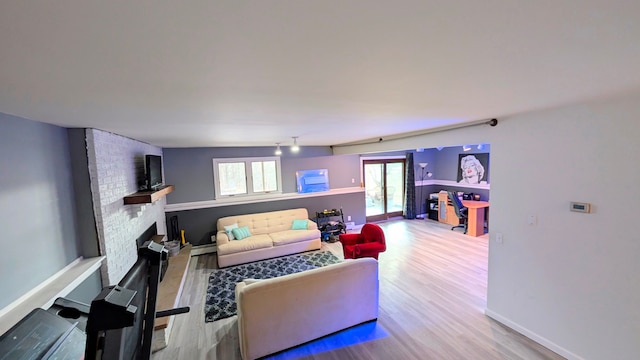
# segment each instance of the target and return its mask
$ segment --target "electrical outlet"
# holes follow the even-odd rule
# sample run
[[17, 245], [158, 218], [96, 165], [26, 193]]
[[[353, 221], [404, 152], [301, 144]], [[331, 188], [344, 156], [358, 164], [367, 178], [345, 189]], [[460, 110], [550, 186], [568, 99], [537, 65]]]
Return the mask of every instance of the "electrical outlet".
[[355, 182], [355, 178], [352, 178], [351, 181], [352, 184], [356, 183]]
[[351, 216], [347, 216], [347, 221], [351, 221]]
[[528, 225], [530, 225], [535, 226], [537, 223], [537, 219], [536, 215], [529, 215], [528, 218]]

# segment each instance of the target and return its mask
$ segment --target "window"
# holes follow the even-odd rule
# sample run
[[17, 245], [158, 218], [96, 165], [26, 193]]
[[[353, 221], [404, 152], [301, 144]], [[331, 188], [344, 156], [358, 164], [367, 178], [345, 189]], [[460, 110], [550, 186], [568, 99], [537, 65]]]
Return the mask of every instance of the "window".
[[281, 170], [279, 157], [262, 157], [258, 158], [239, 158], [213, 159], [214, 178], [216, 199], [238, 196], [244, 196], [261, 195], [275, 193], [281, 193]]

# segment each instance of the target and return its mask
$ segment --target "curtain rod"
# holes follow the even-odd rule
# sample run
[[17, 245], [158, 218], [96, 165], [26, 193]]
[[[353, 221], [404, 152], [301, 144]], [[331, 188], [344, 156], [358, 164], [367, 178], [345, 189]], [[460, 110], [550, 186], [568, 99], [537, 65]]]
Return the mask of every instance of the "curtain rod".
[[381, 137], [377, 139], [370, 139], [358, 142], [346, 143], [333, 145], [329, 146], [332, 148], [337, 147], [346, 147], [360, 145], [365, 145], [379, 143], [388, 140], [393, 140], [404, 139], [423, 135], [427, 134], [440, 132], [444, 131], [457, 129], [471, 127], [481, 125], [489, 125], [494, 127], [498, 124], [498, 120], [495, 118], [488, 120], [481, 120], [459, 124], [445, 126], [434, 128], [428, 130], [420, 131], [413, 132], [400, 135], [391, 135], [386, 138]]

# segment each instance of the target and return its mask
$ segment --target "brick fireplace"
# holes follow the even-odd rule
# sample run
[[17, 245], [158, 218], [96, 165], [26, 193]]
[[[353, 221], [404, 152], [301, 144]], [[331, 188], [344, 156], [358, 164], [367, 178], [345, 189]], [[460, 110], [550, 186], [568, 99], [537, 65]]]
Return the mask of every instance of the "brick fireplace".
[[101, 270], [103, 286], [117, 284], [137, 259], [137, 245], [135, 240], [142, 236], [151, 227], [155, 225], [157, 233], [166, 234], [166, 224], [164, 208], [167, 201], [163, 198], [152, 204], [124, 205], [123, 197], [138, 191], [140, 182], [144, 179], [144, 154], [162, 155], [161, 148], [115, 134], [95, 129], [86, 129], [87, 153], [93, 204], [100, 251], [100, 255], [106, 255], [106, 260]]

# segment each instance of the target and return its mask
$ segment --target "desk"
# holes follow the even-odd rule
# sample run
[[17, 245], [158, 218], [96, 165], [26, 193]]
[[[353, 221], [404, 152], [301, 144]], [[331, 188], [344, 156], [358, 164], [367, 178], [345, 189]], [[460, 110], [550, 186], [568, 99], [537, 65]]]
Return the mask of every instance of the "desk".
[[468, 209], [468, 226], [467, 235], [474, 236], [480, 236], [484, 234], [485, 211], [484, 209], [489, 207], [489, 202], [485, 201], [462, 200], [463, 205]]

